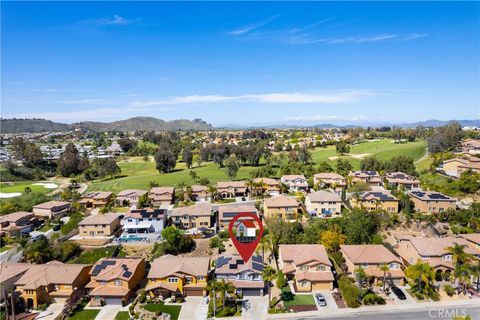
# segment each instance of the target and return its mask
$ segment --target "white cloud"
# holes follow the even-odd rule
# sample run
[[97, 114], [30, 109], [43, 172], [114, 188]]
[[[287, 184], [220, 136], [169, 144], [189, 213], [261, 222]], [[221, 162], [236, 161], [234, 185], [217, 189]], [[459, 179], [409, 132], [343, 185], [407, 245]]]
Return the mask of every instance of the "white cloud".
[[269, 23], [278, 17], [280, 15], [275, 15], [273, 16], [268, 18], [262, 21], [248, 25], [239, 28], [235, 30], [233, 30], [227, 33], [230, 35], [236, 36], [248, 33], [252, 31]]
[[367, 119], [367, 117], [363, 115], [354, 116], [338, 115], [305, 115], [307, 116], [287, 117], [282, 119], [282, 121], [300, 121], [304, 122], [313, 121], [362, 121]]
[[310, 103], [325, 104], [332, 104], [356, 101], [369, 96], [374, 96], [376, 93], [360, 90], [353, 90], [349, 91], [342, 91], [322, 94], [294, 92], [295, 93], [278, 93], [256, 94], [249, 94], [229, 96], [223, 95], [191, 95], [167, 98], [167, 99], [143, 101], [136, 101], [129, 104], [132, 106], [141, 107], [161, 105], [177, 105], [205, 103], [234, 102], [246, 102], [274, 104], [280, 104], [284, 103], [295, 104], [306, 104]]
[[123, 17], [119, 15], [116, 14], [112, 16], [114, 17], [96, 19], [92, 19], [84, 21], [82, 22], [85, 24], [89, 24], [97, 26], [121, 25], [127, 25], [140, 21], [140, 19], [126, 19]]
[[412, 40], [429, 36], [429, 34], [427, 33], [412, 33], [414, 34], [407, 35], [400, 40], [407, 41]]
[[97, 98], [93, 98], [91, 99], [87, 99], [69, 100], [60, 100], [55, 102], [55, 103], [68, 104], [86, 104], [99, 103], [103, 103], [107, 101], [105, 99]]

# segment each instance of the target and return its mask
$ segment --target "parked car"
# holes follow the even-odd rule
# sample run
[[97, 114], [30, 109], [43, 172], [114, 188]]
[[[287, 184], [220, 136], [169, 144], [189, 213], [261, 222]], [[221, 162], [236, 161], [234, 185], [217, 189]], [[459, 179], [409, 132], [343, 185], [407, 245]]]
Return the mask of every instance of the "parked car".
[[391, 289], [391, 290], [399, 300], [406, 300], [406, 296], [405, 295], [401, 289], [395, 286], [393, 286], [389, 288]]
[[327, 303], [325, 297], [321, 294], [316, 294], [315, 296], [318, 302], [319, 306], [323, 307], [327, 306]]

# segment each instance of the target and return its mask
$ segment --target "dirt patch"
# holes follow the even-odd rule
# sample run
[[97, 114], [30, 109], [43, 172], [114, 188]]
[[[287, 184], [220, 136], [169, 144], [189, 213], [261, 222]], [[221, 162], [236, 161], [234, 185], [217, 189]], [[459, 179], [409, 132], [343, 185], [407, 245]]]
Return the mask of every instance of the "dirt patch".
[[300, 312], [313, 311], [317, 311], [317, 309], [316, 305], [290, 305], [292, 306], [287, 307], [295, 312]]

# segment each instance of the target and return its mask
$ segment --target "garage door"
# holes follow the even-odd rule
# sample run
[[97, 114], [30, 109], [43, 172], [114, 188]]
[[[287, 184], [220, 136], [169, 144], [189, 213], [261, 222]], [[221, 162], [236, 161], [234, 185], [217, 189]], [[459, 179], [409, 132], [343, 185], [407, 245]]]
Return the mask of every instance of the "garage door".
[[186, 288], [185, 293], [186, 296], [203, 296], [203, 290], [200, 288]]
[[261, 296], [261, 289], [242, 289], [242, 292], [243, 296]]
[[314, 283], [312, 286], [312, 290], [332, 290], [332, 283], [330, 282], [317, 282], [319, 283]]
[[105, 298], [105, 303], [108, 305], [122, 305], [122, 301], [121, 298]]

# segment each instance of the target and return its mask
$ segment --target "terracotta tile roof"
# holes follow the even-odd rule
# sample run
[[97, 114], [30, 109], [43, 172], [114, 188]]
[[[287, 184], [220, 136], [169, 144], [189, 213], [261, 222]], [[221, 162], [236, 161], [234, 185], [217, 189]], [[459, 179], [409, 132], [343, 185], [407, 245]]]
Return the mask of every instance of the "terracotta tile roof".
[[389, 183], [408, 184], [419, 184], [420, 182], [419, 180], [412, 176], [406, 174], [402, 172], [395, 172], [391, 173], [386, 173], [386, 178]]
[[401, 238], [401, 241], [410, 241], [410, 242], [421, 256], [442, 256], [447, 253], [447, 248], [453, 246], [455, 242], [460, 245], [466, 245], [465, 252], [478, 255], [480, 253], [480, 249], [473, 247], [473, 244], [464, 238], [456, 237], [431, 238], [411, 237], [408, 236]]
[[127, 295], [130, 291], [130, 289], [120, 286], [109, 285], [105, 284], [107, 285], [102, 285], [95, 288], [88, 294], [91, 296], [108, 296], [123, 297]]
[[3, 283], [14, 277], [15, 277], [27, 271], [31, 266], [30, 264], [20, 263], [9, 263], [5, 262], [0, 264], [0, 283]]
[[346, 181], [346, 179], [344, 177], [337, 173], [333, 173], [322, 173], [314, 174], [314, 178], [318, 179], [319, 180], [339, 180]]
[[[94, 264], [90, 272], [91, 277], [96, 281], [109, 281], [113, 280], [118, 279], [129, 281], [137, 269], [144, 260], [143, 259], [127, 258], [102, 258]], [[95, 274], [98, 269], [98, 272], [95, 276]]]
[[295, 274], [295, 279], [298, 281], [304, 280], [313, 281], [334, 281], [334, 277], [331, 271], [329, 270], [327, 271], [297, 271]]
[[[371, 276], [379, 278], [383, 278], [384, 274], [384, 273], [381, 269], [377, 268], [366, 268], [365, 270], [364, 268], [366, 275]], [[387, 278], [402, 278], [405, 276], [403, 270], [401, 269], [392, 269], [388, 271], [387, 272]]]
[[113, 194], [112, 192], [96, 191], [92, 192], [90, 192], [84, 195], [82, 198], [93, 199], [99, 200], [108, 198], [109, 197]]
[[199, 185], [193, 185], [191, 186], [192, 192], [196, 193], [203, 192], [208, 192], [208, 188], [207, 186]]
[[181, 276], [185, 275], [200, 276], [207, 276], [209, 271], [210, 263], [210, 257], [186, 257], [169, 255], [165, 255], [156, 259], [151, 263], [151, 267], [148, 276], [149, 279], [164, 278], [176, 273]]
[[162, 282], [158, 282], [154, 283], [149, 283], [144, 290], [149, 291], [157, 289], [164, 289], [172, 292], [176, 292], [177, 290], [177, 286], [173, 284]]
[[283, 175], [282, 178], [282, 180], [287, 181], [298, 180], [296, 179], [306, 180], [305, 176], [303, 175]]
[[460, 234], [459, 236], [462, 238], [469, 240], [469, 241], [478, 245], [480, 245], [480, 233], [473, 233], [471, 234]]
[[227, 282], [229, 282], [233, 284], [237, 289], [240, 288], [240, 289], [247, 288], [256, 289], [254, 288], [261, 289], [265, 287], [265, 285], [264, 281], [258, 281], [240, 280], [227, 280]]
[[226, 181], [224, 182], [217, 182], [217, 187], [218, 189], [231, 188], [229, 187], [238, 188], [245, 188], [246, 186], [246, 182], [244, 181]]
[[332, 265], [329, 259], [326, 251], [324, 245], [310, 244], [297, 244], [293, 245], [280, 245], [279, 247], [280, 253], [282, 260], [286, 262], [291, 261], [297, 266], [314, 261], [319, 262], [328, 266]]
[[254, 204], [232, 204], [230, 205], [224, 205], [218, 206], [218, 208], [219, 220], [224, 221], [233, 219], [233, 214], [236, 214], [244, 212], [254, 213], [257, 214], [257, 210]]
[[374, 190], [372, 191], [366, 191], [358, 193], [358, 198], [362, 201], [377, 201], [375, 200], [382, 201], [399, 201], [399, 199], [392, 195], [389, 191], [385, 190]]
[[16, 212], [0, 216], [0, 223], [8, 222], [13, 223], [23, 218], [31, 216], [32, 217], [33, 217], [33, 213], [29, 212], [19, 211], [20, 212]]
[[50, 210], [56, 207], [65, 206], [70, 204], [69, 202], [61, 201], [56, 201], [52, 200], [54, 201], [50, 201], [33, 206], [33, 208], [43, 209], [47, 209]]
[[319, 190], [319, 191], [314, 192], [307, 195], [311, 202], [341, 202], [342, 200], [340, 196], [338, 194], [331, 192], [323, 190]]
[[186, 216], [184, 215], [193, 216], [211, 216], [212, 209], [212, 205], [209, 203], [197, 203], [191, 206], [179, 207], [172, 210], [170, 214], [172, 216]]
[[268, 198], [264, 200], [264, 205], [267, 207], [277, 208], [286, 207], [298, 207], [298, 202], [295, 197], [283, 196], [277, 196], [279, 197]]
[[115, 213], [108, 213], [104, 214], [98, 214], [89, 216], [83, 219], [79, 224], [79, 226], [84, 225], [94, 225], [105, 224], [109, 225], [117, 219], [119, 219], [119, 214]]
[[173, 187], [152, 187], [150, 191], [151, 194], [172, 194], [175, 192], [175, 188]]
[[394, 262], [401, 263], [401, 260], [391, 252], [383, 245], [341, 245], [341, 250], [346, 256], [351, 261], [355, 264], [360, 264], [365, 263], [370, 264], [376, 264], [389, 263]]
[[262, 182], [267, 185], [270, 186], [278, 186], [280, 185], [278, 181], [274, 179], [270, 178], [262, 177], [260, 178], [256, 178], [253, 180], [255, 183], [259, 183]]
[[149, 192], [145, 190], [129, 189], [128, 190], [124, 190], [117, 193], [117, 196], [131, 196], [135, 195], [139, 197], [144, 195]]

